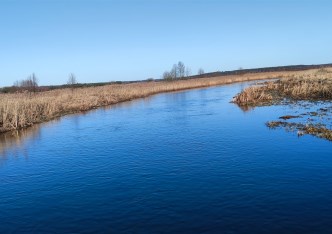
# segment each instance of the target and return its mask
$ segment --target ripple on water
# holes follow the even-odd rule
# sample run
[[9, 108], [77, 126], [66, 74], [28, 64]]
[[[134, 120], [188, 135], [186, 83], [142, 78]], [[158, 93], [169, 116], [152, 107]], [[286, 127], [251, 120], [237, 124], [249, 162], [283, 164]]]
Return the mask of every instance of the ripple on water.
[[228, 101], [243, 88], [243, 83], [225, 86], [156, 95], [152, 97], [89, 112], [84, 115], [72, 115], [64, 117], [57, 121], [32, 128], [13, 136], [0, 139], [1, 166], [0, 171], [0, 203], [1, 233], [15, 232], [20, 233], [98, 233], [102, 232], [127, 233], [269, 233], [328, 233], [332, 231], [331, 219], [332, 197], [332, 160], [330, 156], [331, 142], [308, 136], [300, 138], [281, 130], [272, 131], [265, 127], [265, 122], [300, 110], [291, 106], [262, 107], [245, 112]]

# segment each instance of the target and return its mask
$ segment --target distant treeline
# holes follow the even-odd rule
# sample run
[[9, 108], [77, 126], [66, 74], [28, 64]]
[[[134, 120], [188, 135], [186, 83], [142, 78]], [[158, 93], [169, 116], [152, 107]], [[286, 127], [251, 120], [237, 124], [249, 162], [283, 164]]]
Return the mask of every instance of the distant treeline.
[[38, 86], [38, 82], [34, 73], [28, 79], [17, 82], [12, 86], [8, 87], [0, 88], [0, 93], [11, 93], [28, 91], [31, 92], [39, 92], [67, 88], [76, 88], [93, 87], [109, 85], [116, 84], [126, 84], [144, 82], [151, 81], [160, 82], [165, 80], [184, 79], [207, 78], [222, 76], [235, 75], [242, 75], [252, 73], [276, 72], [287, 71], [301, 71], [306, 70], [323, 68], [332, 67], [332, 63], [328, 64], [312, 65], [295, 65], [285, 66], [271, 67], [248, 69], [241, 69], [230, 71], [220, 71], [208, 73], [204, 73], [204, 69], [199, 69], [198, 74], [196, 75], [190, 75], [190, 68], [185, 68], [183, 63], [179, 62], [178, 64], [175, 64], [170, 72], [165, 72], [162, 79], [156, 79], [150, 78], [145, 80], [127, 81], [114, 81], [110, 82], [88, 83], [77, 83], [75, 76], [71, 74], [67, 83], [63, 85]]
[[0, 93], [11, 93], [28, 91], [29, 92], [41, 92], [59, 89], [70, 88], [77, 88], [92, 87], [103, 86], [113, 84], [133, 83], [137, 81], [127, 82], [115, 81], [117, 82], [110, 82], [90, 83], [84, 83], [68, 84], [60, 85], [40, 86], [34, 86], [33, 88], [30, 86], [16, 86], [16, 85], [8, 87], [0, 88]]
[[230, 71], [221, 71], [209, 73], [205, 73], [200, 75], [190, 76], [193, 78], [204, 78], [220, 76], [235, 75], [242, 75], [250, 73], [258, 73], [271, 72], [292, 71], [301, 71], [306, 70], [323, 68], [332, 67], [332, 63], [328, 64], [312, 65], [293, 65], [287, 66], [269, 67], [261, 68], [245, 69], [241, 69]]

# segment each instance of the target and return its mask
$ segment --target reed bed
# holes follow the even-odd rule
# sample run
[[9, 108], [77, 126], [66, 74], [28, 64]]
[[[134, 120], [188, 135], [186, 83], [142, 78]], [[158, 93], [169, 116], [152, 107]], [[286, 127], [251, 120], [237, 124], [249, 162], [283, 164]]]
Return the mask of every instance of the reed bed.
[[51, 120], [67, 114], [75, 113], [130, 100], [149, 96], [158, 93], [176, 91], [180, 90], [213, 86], [247, 81], [279, 78], [284, 77], [296, 76], [306, 72], [270, 72], [268, 73], [262, 73], [243, 75], [193, 79], [168, 82], [148, 82], [125, 84], [116, 84], [98, 87], [81, 88], [72, 90], [70, 89], [62, 89], [32, 94], [28, 93], [0, 94], [0, 133], [26, 128], [35, 124]]
[[284, 99], [284, 98], [296, 100], [332, 100], [332, 68], [326, 68], [324, 69], [312, 70], [287, 76], [279, 80], [267, 82], [263, 85], [257, 85], [249, 87], [244, 90], [239, 94], [234, 97], [233, 102], [234, 102], [241, 106], [245, 106], [252, 105], [250, 106], [260, 105], [274, 101], [278, 101]]

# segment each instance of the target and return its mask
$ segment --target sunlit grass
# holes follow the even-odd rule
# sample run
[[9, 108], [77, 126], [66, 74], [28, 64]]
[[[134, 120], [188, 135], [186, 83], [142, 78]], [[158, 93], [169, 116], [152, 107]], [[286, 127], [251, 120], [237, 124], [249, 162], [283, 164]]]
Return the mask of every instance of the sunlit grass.
[[312, 70], [292, 75], [281, 79], [277, 81], [268, 82], [264, 85], [254, 86], [249, 87], [241, 92], [241, 93], [234, 97], [234, 102], [242, 106], [247, 105], [258, 105], [266, 103], [273, 101], [277, 101], [284, 98], [292, 99], [297, 100], [332, 100], [332, 68], [325, 69]]
[[[123, 84], [116, 84], [99, 87], [80, 88], [75, 90], [67, 89], [62, 89], [32, 94], [28, 93], [0, 94], [0, 132], [5, 132], [29, 127], [37, 123], [51, 120], [67, 114], [79, 112], [130, 100], [149, 96], [157, 93], [168, 92], [196, 88], [220, 85], [246, 81], [268, 79], [272, 79], [282, 77], [292, 77], [305, 76], [309, 71], [304, 72], [275, 72], [251, 74], [235, 76], [227, 76], [173, 81], [171, 82], [156, 82], [152, 81], [139, 83]], [[255, 94], [255, 90], [252, 96], [260, 98], [260, 94]], [[323, 92], [328, 93], [332, 91], [327, 90]], [[319, 73], [315, 70], [310, 73], [314, 72]], [[311, 85], [307, 84], [308, 88]]]

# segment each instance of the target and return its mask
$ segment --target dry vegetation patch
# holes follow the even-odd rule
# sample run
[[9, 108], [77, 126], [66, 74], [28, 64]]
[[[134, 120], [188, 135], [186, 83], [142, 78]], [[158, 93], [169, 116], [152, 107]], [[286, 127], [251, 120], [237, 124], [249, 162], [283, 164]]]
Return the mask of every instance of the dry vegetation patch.
[[116, 84], [98, 87], [79, 88], [73, 90], [69, 88], [36, 93], [28, 93], [0, 94], [0, 133], [25, 128], [38, 123], [54, 119], [67, 114], [85, 111], [103, 106], [109, 105], [138, 98], [146, 97], [157, 93], [212, 86], [247, 81], [281, 77], [285, 72], [270, 72], [268, 73], [263, 73], [243, 75], [234, 75], [210, 78], [205, 78], [184, 80], [156, 82], [153, 81], [127, 84]]
[[327, 69], [312, 70], [305, 72], [301, 74], [294, 74], [291, 76], [281, 78], [280, 80], [268, 82], [263, 85], [258, 85], [249, 87], [234, 97], [233, 102], [234, 102], [241, 106], [252, 105], [262, 105], [268, 103], [274, 103], [284, 99], [303, 100], [332, 100], [332, 69]]
[[[155, 82], [151, 81], [127, 84], [115, 84], [103, 86], [72, 89], [68, 88], [36, 93], [26, 93], [0, 94], [0, 133], [26, 128], [38, 123], [48, 121], [64, 115], [85, 111], [134, 99], [146, 97], [158, 93], [213, 86], [247, 81], [273, 79], [291, 77], [295, 79], [304, 76], [310, 76], [310, 74], [322, 74], [325, 78], [326, 70], [320, 71], [316, 69], [314, 70], [304, 71], [253, 73], [241, 75], [233, 75], [208, 78], [203, 78], [183, 80]], [[236, 103], [262, 102], [267, 100], [271, 101], [274, 97], [273, 92], [268, 92], [276, 86], [279, 87], [286, 85], [283, 80], [279, 82], [268, 82], [247, 89], [242, 93], [236, 97]], [[314, 82], [318, 88], [313, 88], [309, 80], [303, 85], [308, 89], [308, 93], [314, 90], [320, 90], [320, 83], [327, 83], [320, 78], [320, 82]], [[324, 97], [331, 97], [331, 89], [325, 87], [324, 91], [320, 91]], [[291, 89], [285, 87], [285, 91]]]
[[[269, 81], [262, 84], [252, 86], [247, 88], [233, 98], [233, 102], [238, 104], [243, 109], [249, 109], [258, 106], [277, 104], [290, 104], [295, 103], [305, 109], [307, 104], [310, 103], [316, 106], [319, 102], [330, 103], [332, 100], [332, 68], [320, 69], [312, 70], [287, 76], [275, 81]], [[331, 126], [331, 118], [332, 108], [330, 107], [319, 108], [317, 111], [312, 111], [298, 115], [285, 115], [278, 118], [284, 121], [271, 121], [266, 124], [270, 129], [282, 128], [288, 131], [297, 131], [298, 136], [306, 135], [307, 134], [332, 141], [332, 130], [326, 126]], [[304, 118], [304, 122], [287, 122], [287, 120], [299, 118], [298, 119]], [[306, 103], [301, 102], [306, 100]]]

